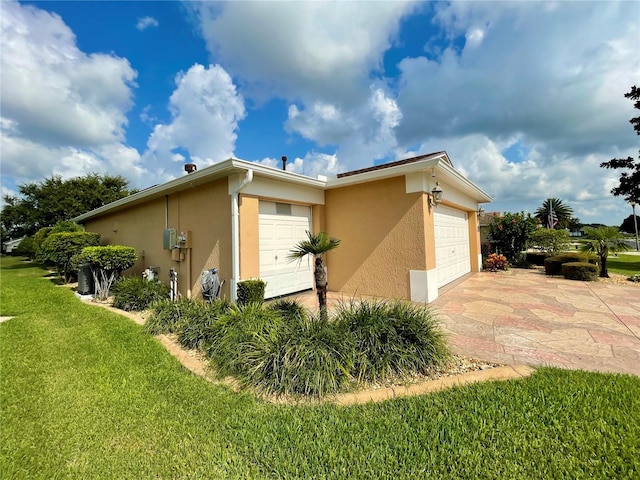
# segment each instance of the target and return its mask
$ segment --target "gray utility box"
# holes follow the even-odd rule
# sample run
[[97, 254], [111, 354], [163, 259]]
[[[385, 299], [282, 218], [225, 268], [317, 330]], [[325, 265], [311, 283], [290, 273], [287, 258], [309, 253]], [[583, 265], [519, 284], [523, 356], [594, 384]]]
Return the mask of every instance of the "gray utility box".
[[93, 276], [91, 271], [90, 264], [80, 264], [78, 268], [78, 293], [85, 295], [94, 293], [94, 285]]
[[163, 248], [166, 250], [171, 250], [175, 248], [178, 241], [176, 229], [172, 228], [168, 228], [163, 231]]

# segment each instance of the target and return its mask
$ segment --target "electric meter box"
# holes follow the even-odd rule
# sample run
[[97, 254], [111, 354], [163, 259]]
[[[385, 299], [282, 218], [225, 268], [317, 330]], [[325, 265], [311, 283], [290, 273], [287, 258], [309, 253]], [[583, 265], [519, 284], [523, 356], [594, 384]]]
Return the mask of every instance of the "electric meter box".
[[163, 248], [166, 250], [171, 250], [175, 248], [177, 243], [177, 236], [176, 229], [172, 228], [163, 230]]

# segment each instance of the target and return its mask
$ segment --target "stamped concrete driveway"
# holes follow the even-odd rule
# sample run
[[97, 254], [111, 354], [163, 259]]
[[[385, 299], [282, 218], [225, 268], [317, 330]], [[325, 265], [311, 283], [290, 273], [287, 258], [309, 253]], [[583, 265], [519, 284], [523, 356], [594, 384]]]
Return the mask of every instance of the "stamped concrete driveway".
[[477, 273], [450, 287], [432, 304], [444, 326], [454, 353], [488, 361], [511, 364], [551, 365], [575, 369], [640, 375], [640, 285], [573, 281], [558, 277], [548, 277], [540, 270], [513, 269], [506, 272], [491, 273], [487, 272]]

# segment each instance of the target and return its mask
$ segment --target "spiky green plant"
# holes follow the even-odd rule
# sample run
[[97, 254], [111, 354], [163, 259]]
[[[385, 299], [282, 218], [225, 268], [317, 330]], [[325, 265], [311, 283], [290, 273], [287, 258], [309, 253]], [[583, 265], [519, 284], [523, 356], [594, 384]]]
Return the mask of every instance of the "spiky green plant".
[[176, 331], [179, 343], [184, 347], [188, 349], [200, 349], [205, 351], [211, 346], [215, 328], [215, 324], [219, 317], [228, 312], [231, 306], [227, 299], [215, 299], [212, 301], [204, 304], [204, 308], [200, 309], [193, 309], [188, 315], [184, 315], [178, 325]]
[[344, 325], [344, 329], [353, 337], [355, 354], [353, 375], [359, 381], [377, 381], [415, 373], [426, 373], [434, 367], [442, 365], [449, 359], [450, 355], [444, 335], [439, 327], [436, 319], [428, 308], [400, 301], [363, 300], [358, 302], [352, 301], [338, 305], [334, 320], [338, 324]]
[[580, 249], [585, 252], [594, 253], [599, 257], [600, 263], [600, 277], [609, 278], [607, 267], [607, 260], [609, 253], [614, 253], [629, 250], [629, 246], [624, 242], [625, 236], [621, 233], [617, 227], [602, 226], [596, 228], [584, 227], [587, 234], [587, 239], [583, 240], [583, 244]]

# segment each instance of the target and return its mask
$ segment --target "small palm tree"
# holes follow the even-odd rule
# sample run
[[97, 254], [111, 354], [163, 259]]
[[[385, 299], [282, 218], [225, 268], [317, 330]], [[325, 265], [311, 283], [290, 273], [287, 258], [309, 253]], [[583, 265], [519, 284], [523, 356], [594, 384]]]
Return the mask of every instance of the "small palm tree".
[[326, 315], [327, 270], [323, 262], [323, 257], [325, 253], [338, 247], [340, 240], [329, 236], [326, 232], [321, 232], [314, 236], [310, 231], [305, 231], [308, 238], [297, 243], [287, 256], [291, 260], [299, 260], [308, 255], [313, 255], [315, 259], [314, 277], [316, 290], [318, 297], [320, 311], [322, 315]]
[[570, 226], [573, 214], [572, 208], [563, 203], [559, 198], [548, 198], [543, 202], [542, 206], [537, 209], [534, 216], [539, 219], [544, 227], [553, 228], [566, 228]]
[[606, 263], [608, 254], [628, 250], [629, 246], [624, 241], [624, 237], [619, 231], [617, 227], [602, 226], [595, 228], [586, 227], [587, 239], [584, 240], [581, 250], [590, 253], [594, 253], [599, 257], [600, 263], [600, 277], [607, 278], [609, 277]]

